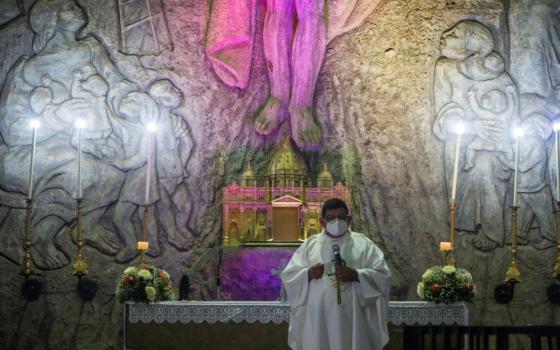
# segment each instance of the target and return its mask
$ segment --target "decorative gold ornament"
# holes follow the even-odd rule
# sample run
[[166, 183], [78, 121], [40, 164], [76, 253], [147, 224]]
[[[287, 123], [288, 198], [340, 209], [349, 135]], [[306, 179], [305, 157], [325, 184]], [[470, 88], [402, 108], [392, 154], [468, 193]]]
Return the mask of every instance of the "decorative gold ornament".
[[553, 269], [553, 273], [551, 277], [560, 279], [560, 201], [556, 201], [556, 219], [557, 241], [557, 256], [555, 265]]
[[521, 283], [521, 275], [517, 261], [517, 212], [519, 208], [518, 206], [512, 206], [512, 243], [511, 247], [512, 253], [512, 260], [508, 269], [506, 273], [505, 280], [506, 283]]
[[321, 173], [319, 174], [317, 182], [317, 187], [322, 188], [331, 188], [334, 186], [333, 177], [331, 173], [329, 171], [326, 163], [323, 163], [323, 168]]
[[456, 265], [455, 252], [454, 253], [455, 247], [455, 214], [456, 204], [452, 201], [449, 205], [450, 230], [450, 237], [451, 249], [450, 251], [446, 251], [445, 255], [445, 259], [446, 265], [456, 266], [454, 265]]
[[27, 277], [31, 275], [33, 271], [32, 270], [33, 264], [31, 256], [30, 249], [32, 244], [31, 240], [32, 226], [32, 207], [33, 199], [27, 199], [26, 214], [26, 220], [24, 230], [24, 251], [22, 264], [21, 269], [21, 274]]

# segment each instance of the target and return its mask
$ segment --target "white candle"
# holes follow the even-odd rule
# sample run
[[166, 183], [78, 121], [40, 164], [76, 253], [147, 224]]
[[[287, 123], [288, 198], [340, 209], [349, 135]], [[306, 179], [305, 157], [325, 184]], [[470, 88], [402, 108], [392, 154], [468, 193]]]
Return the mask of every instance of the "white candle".
[[157, 125], [154, 123], [148, 123], [147, 127], [148, 133], [147, 167], [146, 183], [145, 190], [145, 202], [144, 200], [145, 205], [149, 205], [150, 192], [151, 174], [152, 166], [152, 162], [153, 134], [157, 129]]
[[77, 120], [75, 124], [75, 125], [78, 130], [78, 159], [77, 180], [77, 199], [81, 199], [82, 197], [81, 169], [82, 149], [82, 129], [85, 125], [85, 122], [82, 120]]
[[30, 168], [29, 173], [28, 188], [28, 192], [27, 199], [31, 200], [32, 198], [33, 187], [34, 169], [34, 161], [36, 146], [36, 137], [37, 129], [40, 125], [40, 122], [37, 120], [32, 120], [31, 122], [31, 126], [33, 130], [32, 141], [32, 148], [31, 153]]
[[560, 201], [560, 149], [559, 138], [560, 126], [560, 122], [556, 122], [553, 126], [555, 133], [555, 140], [556, 162], [556, 201]]
[[517, 202], [518, 182], [518, 178], [519, 156], [519, 139], [523, 132], [521, 128], [517, 128], [514, 130], [515, 142], [515, 151], [514, 172], [514, 179], [513, 200], [513, 207], [517, 207]]
[[451, 199], [450, 203], [455, 203], [456, 197], [457, 184], [459, 164], [461, 135], [464, 131], [464, 127], [462, 124], [458, 124], [456, 128], [457, 137], [456, 142], [455, 157], [454, 162], [454, 166], [452, 182], [452, 188]]
[[82, 141], [82, 130], [80, 127], [78, 130], [78, 199], [82, 199], [82, 194], [81, 175], [81, 171]]

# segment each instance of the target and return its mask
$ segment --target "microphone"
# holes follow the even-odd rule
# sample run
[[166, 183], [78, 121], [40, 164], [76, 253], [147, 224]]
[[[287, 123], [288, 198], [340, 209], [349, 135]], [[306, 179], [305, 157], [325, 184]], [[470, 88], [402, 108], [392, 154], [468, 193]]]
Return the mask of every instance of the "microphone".
[[343, 266], [343, 262], [340, 253], [340, 248], [338, 244], [334, 244], [332, 247], [333, 252], [335, 259], [335, 266]]
[[[335, 262], [335, 266], [343, 266], [343, 262], [340, 253], [340, 248], [338, 244], [334, 244], [332, 247], [333, 255], [334, 253]], [[336, 281], [337, 295], [337, 304], [340, 305], [341, 303], [341, 287], [339, 279], [335, 277]]]

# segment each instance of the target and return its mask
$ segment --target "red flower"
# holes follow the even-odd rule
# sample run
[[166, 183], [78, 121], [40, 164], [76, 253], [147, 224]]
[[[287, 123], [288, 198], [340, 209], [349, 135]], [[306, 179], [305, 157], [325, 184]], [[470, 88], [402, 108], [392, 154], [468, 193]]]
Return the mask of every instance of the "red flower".
[[433, 293], [435, 294], [439, 294], [441, 292], [442, 286], [438, 284], [433, 284], [431, 288]]
[[166, 275], [162, 270], [161, 272], [160, 270], [159, 275], [162, 280], [164, 280], [168, 277]]
[[472, 283], [469, 283], [465, 285], [466, 289], [469, 291], [473, 291], [475, 287], [476, 286]]
[[129, 275], [130, 276], [126, 276], [123, 281], [126, 285], [127, 284], [133, 281], [134, 279], [134, 277]]

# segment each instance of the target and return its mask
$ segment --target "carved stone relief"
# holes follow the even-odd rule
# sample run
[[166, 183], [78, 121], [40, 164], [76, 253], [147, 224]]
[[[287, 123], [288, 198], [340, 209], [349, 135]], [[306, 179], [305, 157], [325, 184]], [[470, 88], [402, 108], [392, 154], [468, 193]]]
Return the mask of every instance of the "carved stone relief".
[[5, 0], [1, 2], [0, 3], [0, 25], [4, 24], [8, 22], [19, 15], [21, 13], [20, 2], [17, 0]]
[[[136, 255], [135, 245], [138, 228], [132, 219], [143, 202], [147, 157], [145, 124], [151, 121], [157, 122], [159, 127], [156, 138], [151, 203], [156, 208], [151, 210], [150, 225], [150, 255], [160, 255], [158, 229], [163, 229], [169, 242], [182, 251], [191, 245], [187, 224], [190, 207], [189, 195], [183, 183], [184, 171], [192, 146], [189, 129], [182, 117], [173, 112], [182, 103], [183, 95], [170, 80], [156, 80], [146, 90], [125, 79], [111, 60], [105, 47], [93, 36], [77, 40], [76, 35], [85, 24], [86, 17], [82, 9], [72, 0], [38, 0], [30, 11], [29, 20], [34, 33], [32, 56], [22, 56], [9, 71], [0, 98], [0, 133], [4, 142], [0, 149], [0, 180], [1, 232], [10, 235], [0, 253], [18, 263], [21, 253], [21, 237], [7, 226], [23, 227], [21, 211], [27, 191], [28, 167], [30, 162], [31, 136], [30, 119], [38, 119], [43, 123], [37, 134], [37, 148], [35, 156], [33, 238], [32, 256], [36, 265], [44, 269], [57, 269], [67, 264], [69, 254], [54, 244], [54, 237], [65, 228], [74, 227], [77, 180], [77, 134], [73, 123], [79, 118], [86, 121], [82, 143], [83, 226], [85, 243], [108, 255], [115, 255], [118, 262], [127, 262]], [[102, 225], [102, 219], [111, 214], [113, 226]], [[181, 213], [170, 216], [175, 210]]]
[[149, 55], [158, 54], [164, 50], [172, 49], [172, 43], [162, 5], [160, 0], [117, 0], [118, 2], [121, 42], [121, 47], [123, 52], [128, 54]]
[[560, 4], [554, 0], [524, 0], [522, 1], [512, 1], [508, 19], [509, 19], [511, 50], [511, 74], [516, 79], [520, 94], [536, 94], [545, 98], [551, 95], [554, 87], [560, 84]]
[[[313, 110], [313, 100], [316, 84], [327, 46], [334, 38], [359, 26], [378, 4], [379, 0], [338, 1], [330, 2], [295, 0], [284, 1], [266, 0], [266, 14], [263, 31], [264, 43], [264, 52], [267, 62], [270, 90], [268, 98], [255, 118], [255, 128], [258, 133], [266, 136], [277, 132], [284, 121], [289, 119], [292, 138], [299, 147], [310, 148], [318, 146], [323, 133], [321, 124]], [[207, 54], [217, 75], [227, 85], [244, 89], [248, 86], [255, 30], [258, 1], [218, 0], [213, 2], [206, 45]]]
[[513, 128], [520, 127], [526, 132], [520, 141], [519, 154], [519, 177], [518, 188], [520, 213], [519, 238], [522, 244], [530, 243], [537, 248], [546, 248], [552, 246], [555, 233], [553, 221], [552, 197], [546, 173], [547, 165], [547, 145], [552, 129], [549, 116], [544, 109], [545, 101], [537, 96], [520, 95], [512, 78], [506, 70], [503, 58], [493, 50], [494, 44], [491, 32], [481, 23], [469, 19], [458, 23], [441, 35], [441, 57], [436, 63], [434, 81], [434, 92], [436, 117], [433, 129], [436, 136], [445, 143], [445, 170], [448, 188], [450, 188], [455, 151], [455, 125], [463, 122], [467, 131], [461, 142], [459, 165], [460, 169], [457, 193], [458, 208], [456, 226], [458, 230], [472, 235], [475, 248], [487, 251], [503, 245], [509, 238], [509, 218], [513, 185], [514, 157], [514, 141], [512, 135]]
[[[526, 131], [520, 151], [521, 161], [525, 155], [526, 164], [520, 164], [530, 167], [520, 181], [525, 185], [520, 187], [521, 207], [528, 208], [521, 215], [521, 238], [531, 240], [536, 247], [543, 248], [553, 246], [556, 231], [552, 213], [553, 209], [552, 194], [556, 194], [556, 172], [557, 166], [553, 147], [552, 124], [560, 115], [560, 94], [560, 55], [560, 3], [551, 0], [512, 1], [509, 18], [511, 50], [511, 73], [517, 82], [520, 94], [520, 126]], [[538, 227], [537, 235], [531, 235], [531, 227]]]

